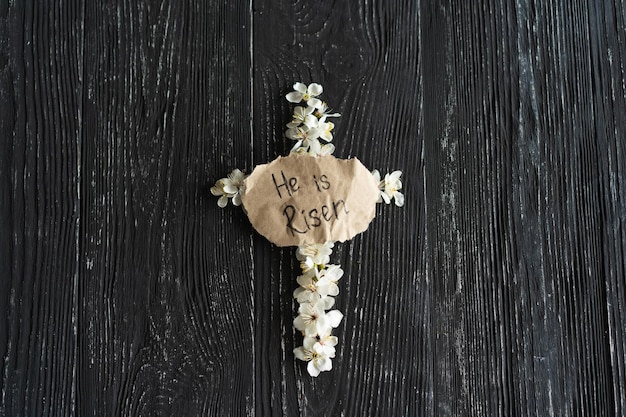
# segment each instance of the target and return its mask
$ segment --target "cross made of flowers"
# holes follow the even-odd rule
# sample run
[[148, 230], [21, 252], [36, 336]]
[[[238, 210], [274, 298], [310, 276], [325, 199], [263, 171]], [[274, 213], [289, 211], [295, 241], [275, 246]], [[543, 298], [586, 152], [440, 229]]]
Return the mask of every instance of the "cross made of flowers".
[[[337, 337], [332, 335], [333, 329], [337, 328], [343, 317], [342, 313], [332, 307], [339, 292], [338, 282], [344, 273], [340, 265], [329, 264], [335, 241], [299, 245], [295, 254], [302, 272], [296, 279], [299, 286], [292, 294], [299, 304], [298, 314], [293, 323], [294, 327], [303, 333], [303, 345], [294, 349], [295, 358], [308, 362], [307, 371], [311, 376], [316, 377], [322, 372], [332, 370], [332, 360], [336, 353]], [[308, 85], [298, 82], [293, 85], [294, 90], [286, 95], [287, 101], [298, 104], [293, 111], [292, 120], [287, 124], [286, 137], [296, 142], [289, 153], [318, 158], [333, 154], [335, 147], [332, 143], [334, 124], [328, 119], [341, 117], [339, 113], [333, 113], [327, 104], [319, 98], [323, 92], [323, 87], [315, 82]], [[241, 206], [247, 177], [240, 169], [235, 169], [225, 178], [219, 179], [211, 190], [212, 195], [219, 197], [217, 204], [222, 208], [227, 206], [229, 200], [236, 206]], [[404, 206], [404, 195], [399, 191], [402, 189], [401, 170], [386, 174], [382, 180], [378, 170], [372, 170], [371, 174], [377, 183], [379, 192], [377, 202], [389, 204], [393, 201], [398, 208]]]

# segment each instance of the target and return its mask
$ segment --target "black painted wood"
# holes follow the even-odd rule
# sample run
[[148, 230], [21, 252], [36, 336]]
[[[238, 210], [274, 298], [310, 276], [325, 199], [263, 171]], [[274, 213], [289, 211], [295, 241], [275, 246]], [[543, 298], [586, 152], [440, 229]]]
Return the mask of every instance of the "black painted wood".
[[[625, 261], [626, 175], [626, 4], [619, 0], [601, 2], [508, 0], [465, 2], [448, 0], [321, 2], [130, 1], [1, 1], [0, 8], [0, 416], [284, 415], [288, 416], [549, 415], [623, 416], [626, 412], [626, 266]], [[324, 98], [343, 116], [336, 122], [337, 157], [357, 157], [372, 169], [404, 171], [406, 207], [380, 207], [369, 231], [337, 247], [331, 259], [345, 268], [336, 304], [345, 315], [333, 371], [312, 379], [291, 351], [302, 341], [291, 326], [296, 306], [291, 296], [298, 271], [293, 249], [276, 248], [254, 233], [240, 209], [219, 209], [208, 188], [234, 167], [250, 170], [286, 152], [292, 143], [282, 135], [292, 107], [283, 98], [295, 81], [319, 81], [325, 88]]]

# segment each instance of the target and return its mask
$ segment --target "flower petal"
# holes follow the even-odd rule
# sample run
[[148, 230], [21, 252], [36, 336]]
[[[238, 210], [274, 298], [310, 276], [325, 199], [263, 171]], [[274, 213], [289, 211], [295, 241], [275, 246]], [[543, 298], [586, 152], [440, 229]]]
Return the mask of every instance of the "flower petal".
[[334, 328], [336, 328], [340, 323], [343, 317], [343, 315], [340, 311], [336, 310], [331, 310], [333, 311], [328, 312], [325, 316], [329, 325]]
[[306, 349], [303, 347], [298, 347], [293, 350], [294, 356], [298, 359], [299, 359], [303, 361], [310, 361], [311, 357], [310, 356], [310, 352]]
[[294, 319], [293, 324], [294, 326], [297, 330], [304, 331], [305, 328], [307, 324], [307, 321], [305, 317], [301, 315], [299, 315]]
[[[322, 101], [316, 98], [311, 98], [307, 101], [307, 105], [314, 108], [318, 108], [322, 105]], [[313, 95], [312, 93], [311, 95]]]
[[308, 90], [309, 94], [315, 96], [319, 96], [323, 91], [323, 87], [319, 84], [315, 83], [311, 83], [310, 85], [309, 83]]
[[242, 204], [241, 195], [238, 193], [233, 197], [232, 202], [234, 206], [239, 206]]
[[333, 297], [338, 295], [339, 293], [339, 289], [337, 285], [330, 285], [328, 286], [327, 295], [328, 295]]
[[310, 361], [307, 366], [307, 370], [309, 374], [313, 377], [317, 377], [319, 375], [320, 371], [314, 364], [313, 361]]
[[301, 275], [296, 278], [297, 283], [302, 287], [306, 287], [312, 284], [313, 283], [312, 276], [310, 275]]
[[327, 271], [326, 275], [330, 277], [331, 280], [336, 281], [340, 279], [344, 274], [344, 270], [339, 266], [341, 265], [327, 265]]
[[396, 206], [401, 207], [403, 206], [405, 201], [404, 196], [402, 193], [398, 192], [396, 192], [394, 197]]
[[324, 341], [324, 345], [328, 346], [332, 346], [332, 347], [336, 346], [338, 342], [338, 338], [335, 336], [328, 336]]
[[324, 310], [328, 310], [329, 309], [333, 306], [335, 302], [335, 298], [324, 296], [326, 297], [320, 297], [316, 304], [320, 305]]
[[389, 196], [385, 192], [381, 192], [381, 196], [383, 200], [384, 200], [386, 204], [390, 204], [391, 200]]
[[293, 298], [295, 298], [297, 299], [299, 295], [306, 291], [304, 288], [300, 287], [299, 287], [295, 289], [293, 293]]
[[242, 171], [238, 169], [234, 169], [229, 175], [230, 178], [231, 176], [231, 179], [239, 179], [243, 177], [243, 173]]
[[322, 359], [317, 361], [320, 363], [316, 364], [320, 371], [328, 371], [332, 370], [332, 361], [331, 359], [326, 357], [327, 358], [320, 358]]
[[303, 95], [302, 93], [295, 91], [294, 92], [288, 93], [285, 97], [289, 102], [294, 103], [299, 103], [302, 101]]
[[397, 170], [388, 175], [388, 179], [391, 181], [394, 181], [399, 179], [401, 176], [403, 171]]
[[334, 347], [327, 344], [324, 344], [323, 347], [323, 353], [329, 358], [334, 358], [336, 354], [336, 350]]
[[314, 337], [305, 337], [303, 341], [303, 346], [306, 350], [311, 351], [312, 351], [314, 347], [317, 342], [317, 339]]
[[[313, 154], [318, 154], [321, 148], [320, 142], [316, 139], [309, 139], [309, 144], [310, 152]], [[320, 262], [320, 264], [323, 264], [325, 262]]]
[[294, 127], [287, 130], [285, 134], [287, 138], [294, 140], [301, 140], [302, 137], [300, 129], [298, 127]]
[[306, 116], [306, 117], [304, 120], [304, 124], [309, 127], [312, 128], [317, 127], [319, 123], [319, 121], [316, 116], [310, 114]]
[[224, 208], [228, 203], [228, 197], [224, 195], [219, 198], [217, 203], [219, 207]]
[[334, 145], [329, 143], [322, 146], [318, 154], [321, 156], [328, 155], [332, 154], [334, 152], [335, 148], [335, 146]]
[[304, 84], [300, 82], [296, 82], [293, 86], [293, 89], [297, 92], [304, 94], [307, 92], [307, 86]]

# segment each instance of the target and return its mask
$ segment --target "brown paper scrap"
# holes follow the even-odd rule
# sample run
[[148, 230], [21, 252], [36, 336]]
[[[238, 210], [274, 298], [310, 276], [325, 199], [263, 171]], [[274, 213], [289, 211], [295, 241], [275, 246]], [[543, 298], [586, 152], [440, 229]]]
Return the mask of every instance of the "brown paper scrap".
[[355, 158], [347, 160], [338, 159], [330, 155], [315, 158], [307, 155], [290, 154], [286, 157], [280, 157], [268, 164], [257, 166], [252, 173], [244, 182], [242, 200], [244, 208], [254, 228], [269, 240], [279, 246], [293, 246], [331, 241], [345, 241], [366, 230], [369, 224], [374, 217], [376, 204], [379, 194], [378, 184], [365, 166]]

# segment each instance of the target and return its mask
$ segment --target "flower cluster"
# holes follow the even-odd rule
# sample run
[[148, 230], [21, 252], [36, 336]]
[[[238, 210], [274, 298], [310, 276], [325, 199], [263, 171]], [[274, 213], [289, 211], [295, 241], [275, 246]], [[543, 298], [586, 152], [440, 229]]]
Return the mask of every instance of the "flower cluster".
[[224, 208], [228, 203], [229, 199], [232, 199], [233, 205], [237, 206], [241, 205], [241, 195], [243, 183], [246, 176], [243, 172], [238, 169], [234, 169], [226, 178], [219, 179], [214, 186], [210, 190], [213, 195], [220, 197], [217, 203], [219, 207]]
[[379, 171], [375, 169], [371, 172], [374, 178], [379, 184], [380, 194], [378, 201], [380, 204], [383, 200], [386, 204], [390, 204], [392, 199], [395, 199], [396, 206], [401, 207], [404, 205], [404, 195], [398, 190], [402, 189], [402, 185], [401, 178], [402, 172], [398, 170], [386, 175], [382, 181], [381, 179]]
[[334, 129], [334, 124], [326, 119], [333, 117], [339, 117], [340, 113], [332, 113], [326, 103], [317, 98], [323, 93], [323, 88], [320, 84], [312, 83], [308, 86], [299, 82], [293, 85], [294, 90], [285, 96], [289, 102], [298, 104], [304, 102], [307, 106], [295, 106], [291, 122], [286, 125], [288, 129], [285, 133], [287, 138], [297, 141], [290, 152], [301, 154], [307, 154], [314, 157], [332, 154], [335, 149], [334, 145], [330, 143], [320, 144], [320, 139], [327, 143], [333, 140], [332, 130]]
[[295, 358], [308, 362], [307, 369], [311, 376], [316, 377], [323, 371], [328, 371], [332, 369], [332, 360], [335, 356], [335, 347], [338, 342], [337, 337], [331, 335], [332, 329], [338, 327], [344, 315], [337, 310], [330, 310], [333, 306], [335, 301], [333, 297], [339, 294], [337, 282], [342, 277], [344, 272], [339, 265], [330, 265], [330, 256], [334, 245], [332, 241], [328, 243], [299, 246], [296, 253], [296, 257], [301, 263], [302, 275], [297, 277], [297, 282], [301, 286], [294, 291], [293, 296], [299, 303], [298, 315], [293, 322], [295, 328], [301, 331], [304, 337], [303, 346], [294, 349]]

